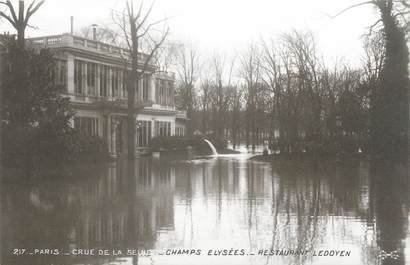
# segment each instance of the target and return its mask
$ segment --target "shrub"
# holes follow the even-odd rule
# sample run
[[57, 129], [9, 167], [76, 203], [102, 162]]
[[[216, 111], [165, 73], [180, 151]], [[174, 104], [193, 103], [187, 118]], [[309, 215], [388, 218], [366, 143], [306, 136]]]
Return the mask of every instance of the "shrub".
[[79, 155], [80, 157], [85, 156], [99, 158], [106, 158], [108, 155], [108, 148], [104, 140], [97, 136], [88, 136], [80, 135], [78, 136], [79, 140], [79, 144], [80, 148]]
[[226, 141], [222, 140], [215, 140], [211, 137], [195, 136], [188, 137], [174, 136], [167, 137], [154, 137], [151, 142], [151, 148], [153, 151], [174, 150], [185, 150], [189, 146], [190, 146], [201, 152], [210, 152], [210, 149], [208, 145], [203, 139], [207, 139], [213, 143], [217, 150], [221, 150], [227, 147]]

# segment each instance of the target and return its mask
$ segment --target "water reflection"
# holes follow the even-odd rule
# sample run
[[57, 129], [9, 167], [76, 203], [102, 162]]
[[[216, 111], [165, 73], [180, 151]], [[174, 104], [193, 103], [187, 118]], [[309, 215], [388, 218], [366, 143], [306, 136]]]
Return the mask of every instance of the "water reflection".
[[[390, 164], [360, 160], [337, 162], [278, 162], [270, 164], [247, 160], [247, 154], [223, 157], [188, 160], [173, 158], [143, 158], [131, 163], [124, 161], [89, 167], [87, 171], [75, 172], [76, 178], [70, 177], [33, 184], [5, 183], [2, 187], [2, 264], [40, 264], [44, 265], [61, 264], [309, 264], [405, 264], [406, 243], [408, 239], [409, 171], [407, 163]], [[238, 256], [207, 256], [207, 250], [230, 249], [245, 249], [247, 253], [257, 254], [260, 250], [306, 250], [310, 253], [326, 250], [345, 250], [351, 252], [349, 257], [320, 257], [311, 255], [269, 256], [252, 255]], [[126, 250], [167, 249], [171, 248], [202, 249], [202, 256], [179, 255], [143, 257], [113, 256], [112, 250]], [[61, 255], [11, 255], [14, 248], [39, 249], [58, 249]], [[66, 255], [76, 249], [109, 249], [111, 256], [85, 255], [78, 256]]]

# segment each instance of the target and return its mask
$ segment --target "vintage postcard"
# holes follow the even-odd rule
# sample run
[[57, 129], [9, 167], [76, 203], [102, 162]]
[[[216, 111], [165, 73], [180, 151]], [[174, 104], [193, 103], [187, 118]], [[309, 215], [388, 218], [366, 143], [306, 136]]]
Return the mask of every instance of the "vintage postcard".
[[410, 140], [409, 72], [410, 0], [155, 0], [0, 0], [0, 159], [1, 163], [0, 222], [0, 265], [363, 265], [405, 265], [410, 259], [409, 215], [410, 211]]

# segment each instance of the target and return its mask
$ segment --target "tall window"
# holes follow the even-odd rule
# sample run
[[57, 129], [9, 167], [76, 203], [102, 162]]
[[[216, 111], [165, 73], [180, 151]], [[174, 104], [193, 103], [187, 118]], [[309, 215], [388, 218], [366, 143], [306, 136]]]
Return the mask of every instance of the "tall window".
[[156, 83], [156, 102], [161, 105], [167, 105], [166, 102], [166, 81], [164, 80], [157, 80]]
[[98, 129], [99, 123], [98, 118], [90, 117], [75, 117], [74, 120], [74, 128], [80, 132], [82, 134], [88, 136], [98, 136]]
[[157, 79], [155, 81], [155, 100], [157, 104], [160, 104], [159, 98], [160, 86], [160, 81], [161, 80]]
[[123, 89], [123, 95], [121, 96], [125, 97], [128, 97], [128, 86], [129, 70], [123, 70], [123, 81], [122, 83], [123, 87], [122, 91]]
[[176, 127], [175, 130], [175, 135], [178, 136], [184, 136], [185, 134], [185, 132], [184, 127]]
[[105, 65], [100, 65], [100, 95], [105, 97], [107, 96], [108, 78], [108, 69], [109, 67]]
[[65, 92], [67, 89], [67, 62], [63, 60], [58, 60], [58, 58], [55, 62], [55, 68], [52, 70], [51, 75], [51, 80], [52, 80], [54, 84], [63, 86]]
[[148, 75], [144, 75], [143, 78], [143, 100], [146, 101], [148, 100], [149, 96], [149, 77]]
[[118, 97], [119, 95], [119, 72], [117, 68], [112, 68], [111, 73], [111, 90], [112, 88], [111, 95], [114, 97]]
[[142, 99], [141, 98], [140, 93], [141, 89], [141, 85], [140, 85], [141, 83], [138, 84], [137, 82], [139, 82], [139, 80], [136, 80], [135, 83], [135, 96], [136, 100]]
[[59, 84], [63, 85], [66, 91], [67, 89], [67, 61], [59, 60], [58, 70], [59, 74]]
[[175, 102], [174, 101], [174, 82], [172, 81], [168, 81], [168, 85], [169, 97], [169, 104], [170, 106], [174, 106]]
[[74, 77], [75, 93], [78, 94], [83, 94], [83, 68], [84, 66], [82, 61], [76, 60], [75, 59], [74, 72]]
[[87, 63], [87, 86], [89, 90], [89, 94], [92, 95], [96, 95], [96, 71], [97, 65], [94, 63]]
[[164, 137], [171, 136], [171, 122], [166, 122], [156, 121], [155, 126], [156, 137], [157, 136], [162, 136]]
[[166, 106], [174, 106], [174, 85], [173, 81], [168, 80], [156, 79], [155, 84], [155, 97], [157, 104], [163, 105]]
[[138, 121], [137, 134], [137, 146], [141, 147], [145, 147], [148, 146], [151, 142], [151, 121]]

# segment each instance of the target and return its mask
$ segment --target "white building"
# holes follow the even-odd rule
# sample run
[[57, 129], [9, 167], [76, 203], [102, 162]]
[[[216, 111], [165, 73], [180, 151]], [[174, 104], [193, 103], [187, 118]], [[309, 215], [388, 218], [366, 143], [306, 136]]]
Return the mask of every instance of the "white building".
[[[86, 135], [94, 135], [102, 137], [107, 143], [110, 154], [114, 156], [127, 153], [126, 133], [127, 93], [124, 83], [125, 77], [129, 70], [129, 51], [121, 48], [96, 41], [79, 37], [69, 34], [56, 35], [29, 39], [34, 48], [49, 48], [54, 52], [57, 63], [54, 79], [65, 88], [64, 95], [70, 97], [70, 101], [76, 112], [73, 125]], [[147, 151], [152, 138], [158, 136], [185, 135], [186, 113], [175, 110], [174, 97], [174, 84], [175, 78], [173, 73], [157, 72], [155, 66], [151, 64], [145, 69], [139, 88], [136, 92], [136, 103], [141, 108], [138, 112], [135, 125], [137, 129], [136, 140], [138, 153]], [[141, 68], [145, 58], [146, 54], [141, 54]]]

